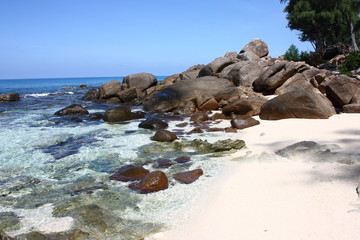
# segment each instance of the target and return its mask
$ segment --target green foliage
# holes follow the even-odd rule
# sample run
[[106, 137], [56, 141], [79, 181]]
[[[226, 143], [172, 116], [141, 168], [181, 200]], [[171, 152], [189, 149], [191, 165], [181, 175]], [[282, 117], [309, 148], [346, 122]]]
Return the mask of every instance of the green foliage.
[[300, 60], [300, 56], [299, 51], [295, 45], [291, 44], [291, 45], [287, 51], [286, 51], [284, 55], [284, 59], [288, 61], [298, 61]]
[[300, 61], [303, 61], [307, 63], [307, 64], [311, 64], [310, 59], [310, 53], [307, 51], [301, 51], [300, 56]]
[[355, 41], [355, 36], [356, 30], [360, 28], [359, 18], [360, 8], [360, 4], [359, 0], [280, 0], [280, 2], [288, 4], [283, 11], [287, 13], [288, 27], [292, 30], [300, 30], [300, 41], [310, 41], [314, 47], [315, 51], [321, 53], [328, 47], [337, 44], [345, 44], [352, 47]]
[[358, 50], [357, 52], [353, 52], [348, 56], [346, 57], [345, 61], [341, 64], [339, 68], [340, 72], [349, 76], [353, 76], [352, 75], [351, 71], [356, 69], [360, 68], [360, 53]]

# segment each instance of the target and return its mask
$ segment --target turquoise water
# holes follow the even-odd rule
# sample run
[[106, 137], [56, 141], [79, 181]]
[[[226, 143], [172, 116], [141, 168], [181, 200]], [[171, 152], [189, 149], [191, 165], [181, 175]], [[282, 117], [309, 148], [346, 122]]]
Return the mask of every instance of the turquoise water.
[[[46, 79], [0, 80], [0, 92], [19, 92], [21, 96], [20, 102], [0, 103], [0, 227], [12, 236], [37, 231], [43, 233], [81, 231], [89, 234], [88, 239], [138, 239], [178, 224], [185, 220], [180, 217], [184, 210], [204, 194], [213, 180], [221, 171], [223, 163], [210, 156], [199, 154], [193, 149], [184, 149], [180, 151], [171, 145], [161, 144], [155, 146], [151, 140], [154, 131], [137, 128], [142, 119], [120, 124], [108, 124], [101, 120], [95, 121], [82, 117], [60, 117], [53, 115], [57, 111], [74, 103], [83, 105], [90, 113], [101, 112], [118, 105], [114, 103], [98, 103], [80, 100], [89, 89], [79, 89], [80, 84], [85, 84], [91, 89], [112, 80], [123, 80], [119, 78], [73, 78], [71, 79]], [[129, 189], [128, 184], [109, 180], [109, 176], [118, 168], [127, 164], [142, 164], [149, 162], [145, 167], [152, 171], [160, 169], [150, 161], [163, 157], [173, 159], [183, 155], [191, 157], [191, 164], [178, 164], [162, 170], [170, 177], [170, 189], [147, 195], [142, 195]], [[171, 177], [174, 172], [202, 168], [206, 175], [191, 185], [178, 184]], [[185, 135], [193, 126], [182, 129], [181, 141], [189, 141], [198, 138], [214, 141], [228, 137], [221, 133], [207, 133], [195, 135]], [[175, 126], [185, 120], [169, 121], [169, 130], [180, 129]], [[140, 105], [132, 110], [142, 110]], [[70, 90], [63, 87], [75, 87]]]

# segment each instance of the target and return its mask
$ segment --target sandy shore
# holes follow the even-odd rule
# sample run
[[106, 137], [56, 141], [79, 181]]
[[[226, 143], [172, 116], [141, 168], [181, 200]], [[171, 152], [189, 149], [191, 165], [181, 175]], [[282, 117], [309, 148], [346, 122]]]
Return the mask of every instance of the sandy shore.
[[[275, 151], [304, 140], [317, 142], [323, 144], [338, 144], [346, 153], [359, 153], [360, 147], [360, 114], [339, 114], [327, 120], [292, 119], [277, 121], [261, 121], [261, 125], [243, 130], [234, 136], [245, 140], [250, 153], [247, 155], [264, 156], [229, 162], [229, 171], [209, 193], [205, 200], [196, 207], [187, 224], [167, 232], [157, 234], [149, 239], [189, 239], [206, 240], [211, 239], [264, 240], [268, 239], [277, 240], [325, 240], [336, 239], [353, 240], [360, 238], [360, 203], [355, 189], [360, 181], [360, 164], [351, 165], [339, 163], [313, 162], [306, 159], [287, 159], [274, 156]], [[228, 158], [235, 158], [243, 152], [234, 155]]]

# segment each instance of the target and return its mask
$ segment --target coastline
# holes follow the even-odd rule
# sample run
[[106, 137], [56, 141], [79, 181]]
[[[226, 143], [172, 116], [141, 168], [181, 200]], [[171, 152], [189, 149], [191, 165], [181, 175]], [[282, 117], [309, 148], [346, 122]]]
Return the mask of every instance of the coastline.
[[360, 221], [359, 204], [356, 188], [360, 178], [356, 174], [360, 167], [358, 163], [350, 164], [335, 162], [317, 162], [307, 159], [294, 157], [290, 159], [283, 158], [274, 154], [278, 150], [301, 141], [314, 141], [320, 144], [338, 144], [341, 148], [341, 152], [348, 154], [358, 153], [360, 132], [355, 126], [360, 119], [360, 114], [338, 114], [326, 120], [292, 119], [276, 121], [261, 121], [260, 125], [243, 130], [232, 137], [241, 138], [246, 142], [248, 149], [246, 156], [240, 151], [228, 157], [229, 161], [229, 170], [224, 177], [219, 179], [216, 185], [210, 191], [206, 200], [199, 202], [186, 224], [166, 232], [156, 234], [146, 239], [247, 239], [307, 239], [311, 240], [334, 239], [357, 239], [360, 234], [358, 223]]

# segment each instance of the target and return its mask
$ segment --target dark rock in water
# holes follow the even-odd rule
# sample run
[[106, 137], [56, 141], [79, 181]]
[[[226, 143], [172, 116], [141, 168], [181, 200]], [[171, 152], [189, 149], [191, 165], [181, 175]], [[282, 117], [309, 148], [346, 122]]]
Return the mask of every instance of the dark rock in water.
[[237, 133], [237, 129], [235, 128], [225, 128], [225, 132], [228, 133]]
[[158, 130], [152, 138], [152, 140], [162, 142], [171, 142], [177, 139], [178, 139], [175, 133], [171, 132], [167, 130]]
[[189, 162], [191, 159], [190, 157], [186, 156], [183, 156], [176, 158], [174, 161], [181, 164]]
[[103, 114], [101, 113], [92, 113], [94, 114], [90, 114], [88, 117], [89, 120], [98, 120], [103, 119]]
[[84, 108], [80, 105], [76, 104], [74, 104], [70, 106], [60, 110], [55, 113], [55, 115], [61, 116], [70, 115], [85, 115], [90, 113]]
[[14, 240], [14, 238], [12, 238], [2, 230], [0, 230], [0, 240]]
[[20, 99], [20, 97], [18, 93], [13, 92], [11, 93], [0, 94], [0, 102], [6, 102], [19, 101]]
[[260, 118], [266, 120], [276, 120], [290, 118], [296, 118], [319, 119], [326, 119], [335, 114], [336, 113], [330, 101], [326, 97], [321, 94], [316, 93], [303, 90], [296, 91], [290, 92], [274, 98], [265, 103], [261, 108]]
[[211, 120], [215, 121], [213, 120], [227, 119], [228, 117], [221, 113], [215, 113], [211, 118]]
[[168, 124], [160, 119], [154, 117], [152, 118], [146, 119], [145, 121], [141, 122], [138, 126], [139, 128], [152, 129], [158, 130], [160, 129], [164, 129], [168, 128]]
[[191, 142], [191, 146], [196, 147], [199, 152], [204, 153], [212, 153], [228, 151], [235, 149], [236, 150], [243, 149], [241, 148], [245, 147], [245, 142], [242, 140], [234, 140], [228, 139], [224, 140], [220, 140], [213, 143], [209, 143], [208, 141], [199, 139], [196, 139]]
[[185, 127], [189, 124], [186, 122], [178, 124], [174, 125], [177, 127]]
[[92, 101], [97, 101], [99, 99], [100, 95], [98, 90], [96, 89], [92, 89], [88, 91], [82, 98], [83, 100]]
[[[19, 220], [19, 216], [18, 216], [13, 212], [0, 212], [0, 229], [13, 230], [17, 228], [20, 222]], [[0, 236], [0, 240], [2, 239]]]
[[106, 111], [104, 115], [104, 120], [107, 122], [119, 122], [131, 120], [135, 119], [139, 119], [144, 117], [144, 114], [140, 113], [136, 113], [132, 112], [131, 111], [130, 107], [125, 106], [121, 106], [119, 107], [113, 108]]
[[140, 90], [141, 91], [142, 91], [152, 86], [156, 85], [157, 81], [157, 78], [153, 75], [149, 73], [136, 73], [138, 74], [134, 74], [126, 76], [123, 81], [128, 87], [129, 88], [135, 88]]
[[203, 170], [201, 169], [196, 169], [196, 170], [181, 172], [177, 173], [173, 175], [173, 178], [182, 183], [188, 184], [192, 183], [198, 179], [202, 174], [203, 176]]
[[[170, 111], [176, 108], [181, 102], [185, 102], [189, 101], [194, 100], [200, 95], [206, 93], [213, 95], [216, 100], [221, 101], [215, 96], [224, 91], [238, 94], [238, 90], [233, 83], [226, 79], [221, 79], [214, 77], [201, 77], [203, 78], [192, 79], [188, 79], [177, 82], [162, 90], [144, 103], [144, 108], [146, 111], [157, 112], [165, 112]], [[226, 98], [232, 98], [227, 93]]]
[[269, 52], [267, 44], [262, 40], [260, 39], [254, 39], [246, 45], [240, 52], [240, 53], [247, 52], [251, 52], [255, 54], [259, 57], [263, 57], [267, 56]]
[[206, 132], [220, 132], [225, 130], [222, 128], [210, 128], [206, 130], [208, 131]]
[[358, 83], [355, 79], [348, 77], [344, 75], [340, 75], [333, 79], [328, 83], [327, 84], [325, 88], [326, 92], [326, 96], [331, 100], [335, 107], [342, 107], [342, 106], [350, 103], [354, 96], [357, 90], [359, 85]]
[[193, 115], [192, 115], [190, 119], [190, 121], [192, 121], [196, 124], [198, 124], [206, 121], [210, 119], [209, 118], [207, 114], [203, 113], [197, 113]]
[[160, 191], [168, 188], [168, 179], [165, 173], [161, 171], [155, 171], [150, 173], [143, 178], [142, 179], [138, 185], [137, 188], [140, 192], [144, 194], [154, 192]]
[[192, 129], [189, 133], [203, 133], [203, 130], [201, 128], [195, 127], [197, 128]]
[[128, 166], [124, 166], [119, 169], [113, 174], [109, 177], [111, 179], [109, 180], [125, 181], [123, 182], [139, 180], [149, 173], [149, 171], [142, 167], [141, 166], [127, 165]]
[[157, 159], [157, 166], [155, 167], [160, 168], [167, 168], [172, 166], [173, 164], [174, 166], [174, 162], [172, 160], [165, 158], [160, 158], [162, 159]]
[[355, 103], [353, 104], [344, 105], [343, 107], [343, 112], [346, 113], [360, 113], [360, 103]]
[[108, 82], [100, 86], [99, 90], [100, 98], [105, 99], [111, 98], [113, 97], [117, 97], [117, 94], [120, 90], [121, 92], [121, 85], [119, 81], [118, 80], [114, 80], [109, 82]]
[[236, 118], [231, 120], [231, 126], [236, 129], [243, 129], [258, 125], [261, 123], [257, 120], [253, 118], [249, 117], [245, 118]]
[[83, 84], [79, 86], [81, 87], [79, 88], [83, 89], [87, 89], [87, 85]]
[[46, 234], [38, 232], [32, 232], [24, 234], [19, 235], [14, 239], [17, 240], [84, 240], [89, 239], [90, 236], [89, 233], [84, 232], [80, 230], [74, 230], [69, 232], [51, 233]]

